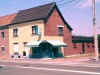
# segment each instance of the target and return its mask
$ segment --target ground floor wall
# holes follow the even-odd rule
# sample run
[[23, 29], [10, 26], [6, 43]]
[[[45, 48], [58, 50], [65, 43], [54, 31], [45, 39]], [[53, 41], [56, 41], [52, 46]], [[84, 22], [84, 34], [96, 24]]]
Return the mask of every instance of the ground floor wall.
[[64, 49], [65, 57], [67, 56], [81, 54], [90, 54], [95, 52], [94, 48], [94, 44], [92, 43], [71, 43], [73, 44], [69, 47], [72, 47], [69, 49], [66, 48]]
[[[29, 42], [31, 41], [38, 41], [39, 36], [34, 36], [34, 38], [33, 39], [25, 39], [24, 37], [22, 40], [19, 40], [17, 37], [15, 38], [16, 40], [10, 40], [10, 43], [9, 46], [10, 46], [9, 51], [10, 51], [10, 56], [11, 58], [31, 58], [32, 57], [32, 53], [33, 53], [33, 47], [26, 47], [25, 45]], [[59, 36], [53, 36], [51, 37], [51, 36], [46, 36], [44, 38], [42, 37], [42, 39], [39, 39], [44, 41], [46, 41], [46, 40], [54, 40], [55, 41], [55, 40], [63, 41], [63, 37], [59, 37]], [[62, 47], [58, 48], [60, 53], [61, 52], [63, 57], [64, 52], [64, 49]], [[17, 50], [17, 52], [13, 52]], [[17, 49], [16, 48], [17, 48]], [[16, 49], [16, 50], [15, 50]]]
[[[8, 29], [3, 29], [5, 30], [0, 30], [0, 36], [1, 34], [0, 39], [0, 59], [5, 59], [9, 57], [9, 36], [8, 32], [9, 34]], [[4, 33], [4, 37], [2, 39], [2, 33], [1, 35], [2, 31]]]

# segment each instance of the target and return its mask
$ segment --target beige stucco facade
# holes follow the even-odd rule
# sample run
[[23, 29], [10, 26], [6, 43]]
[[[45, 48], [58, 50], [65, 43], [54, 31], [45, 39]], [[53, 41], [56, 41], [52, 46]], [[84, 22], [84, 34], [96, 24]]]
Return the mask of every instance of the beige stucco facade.
[[[13, 25], [9, 26], [9, 47], [10, 55], [13, 55], [14, 53], [14, 43], [18, 43], [18, 47], [19, 55], [23, 55], [23, 51], [25, 51], [25, 47], [23, 43], [26, 42], [27, 42], [27, 43], [31, 41], [42, 40], [58, 40], [63, 41], [63, 37], [61, 36], [44, 36], [44, 21], [43, 20], [39, 20], [37, 21], [27, 22]], [[32, 26], [38, 26], [41, 30], [41, 36], [37, 35], [32, 35]], [[18, 30], [18, 37], [13, 37], [13, 29], [14, 29], [17, 28]], [[28, 54], [30, 52], [31, 48], [28, 47], [27, 50], [28, 48]], [[62, 54], [63, 52], [63, 48], [61, 48], [62, 50]]]
[[[13, 54], [14, 52], [13, 48], [14, 50], [13, 45], [14, 43], [18, 43], [19, 49], [19, 54], [22, 54], [24, 49], [23, 41], [24, 42], [29, 42], [34, 40], [38, 40], [40, 37], [40, 36], [36, 35], [32, 35], [32, 26], [39, 26], [37, 27], [41, 28], [41, 34], [42, 32], [41, 36], [41, 40], [43, 39], [44, 33], [44, 24], [42, 20], [38, 21], [36, 21], [23, 23], [9, 26], [9, 35], [10, 33], [9, 38], [9, 44], [10, 48], [9, 46], [10, 50], [9, 48], [10, 54]], [[18, 28], [18, 37], [13, 37], [13, 29], [16, 29], [14, 28]]]

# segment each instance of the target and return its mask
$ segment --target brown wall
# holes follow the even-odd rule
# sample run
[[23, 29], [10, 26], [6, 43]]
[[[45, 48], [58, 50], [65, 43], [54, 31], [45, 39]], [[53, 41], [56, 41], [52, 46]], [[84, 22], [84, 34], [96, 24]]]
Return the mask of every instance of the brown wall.
[[[3, 59], [8, 58], [9, 58], [9, 36], [8, 29], [3, 29], [5, 30], [0, 30], [0, 59], [3, 58]], [[2, 54], [1, 46], [5, 46], [5, 54]], [[1, 37], [1, 32], [4, 32], [5, 36], [3, 40]]]

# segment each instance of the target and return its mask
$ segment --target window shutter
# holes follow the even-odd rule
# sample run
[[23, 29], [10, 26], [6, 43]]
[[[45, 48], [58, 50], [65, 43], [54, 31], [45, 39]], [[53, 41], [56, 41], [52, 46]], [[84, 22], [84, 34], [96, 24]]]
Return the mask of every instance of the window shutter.
[[38, 28], [38, 35], [41, 35], [41, 28]]
[[36, 27], [36, 35], [38, 35], [38, 27]]

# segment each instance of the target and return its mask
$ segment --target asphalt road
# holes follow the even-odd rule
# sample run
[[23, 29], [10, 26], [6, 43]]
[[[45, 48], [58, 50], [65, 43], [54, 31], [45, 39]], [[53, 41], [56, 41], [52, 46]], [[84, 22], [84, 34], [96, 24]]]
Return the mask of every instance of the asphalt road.
[[0, 75], [100, 75], [100, 66], [95, 66], [97, 67], [93, 66], [90, 66], [86, 65], [88, 66], [84, 66], [82, 65], [83, 66], [79, 65], [60, 65], [46, 64], [39, 64], [35, 63], [37, 64], [33, 63], [35, 64], [23, 63], [12, 63], [4, 62], [0, 62]]

